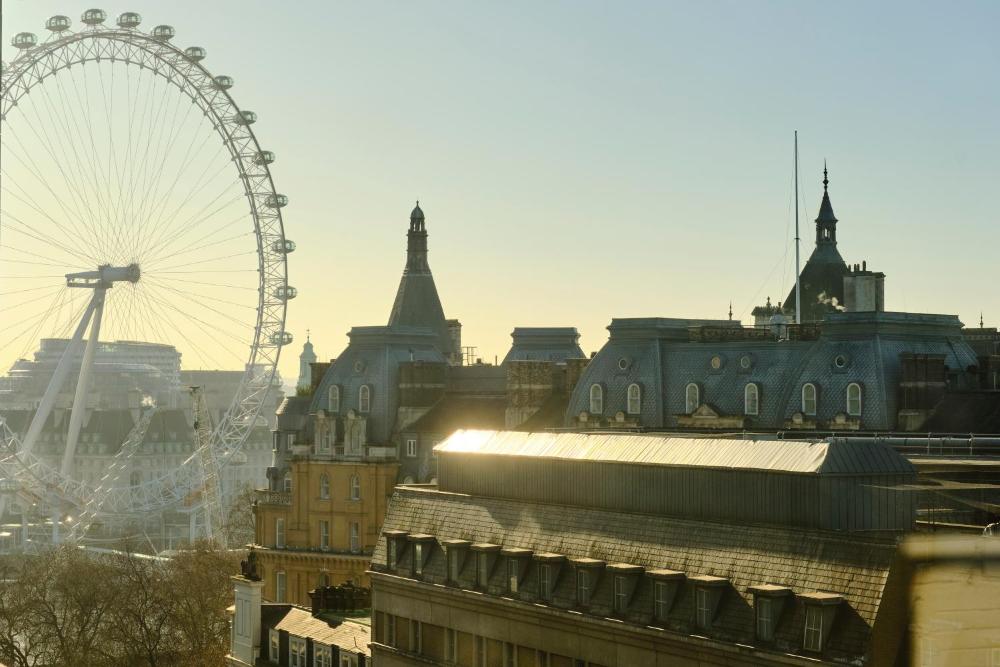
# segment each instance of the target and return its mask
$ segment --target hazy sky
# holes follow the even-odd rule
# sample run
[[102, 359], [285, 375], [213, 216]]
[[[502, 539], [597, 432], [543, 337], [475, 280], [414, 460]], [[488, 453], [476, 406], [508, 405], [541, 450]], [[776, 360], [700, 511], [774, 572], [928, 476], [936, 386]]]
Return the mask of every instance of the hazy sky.
[[[143, 13], [147, 29], [161, 22], [176, 26], [176, 45], [208, 48], [207, 68], [236, 78], [235, 99], [258, 114], [257, 137], [279, 156], [273, 170], [278, 188], [292, 199], [285, 216], [287, 235], [298, 243], [289, 274], [300, 295], [291, 306], [288, 327], [298, 338], [281, 363], [287, 380], [296, 377], [299, 348], [308, 327], [321, 359], [339, 354], [351, 325], [385, 324], [403, 265], [408, 214], [418, 197], [427, 216], [432, 266], [447, 315], [464, 322], [464, 344], [478, 346], [484, 359], [504, 355], [513, 326], [564, 325], [579, 327], [585, 351], [599, 349], [614, 316], [724, 317], [730, 301], [746, 322], [754, 304], [783, 297], [792, 282], [791, 221], [792, 131], [799, 129], [805, 259], [811, 249], [823, 160], [827, 158], [842, 255], [887, 274], [886, 296], [889, 309], [959, 314], [965, 322], [1000, 323], [997, 271], [1000, 226], [995, 195], [1000, 168], [1000, 4], [993, 2], [930, 3], [708, 2], [371, 2], [220, 0], [141, 1], [104, 7], [112, 15], [131, 9]], [[42, 33], [45, 17], [59, 12], [78, 18], [85, 6], [63, 1], [4, 0], [3, 43], [20, 29]]]

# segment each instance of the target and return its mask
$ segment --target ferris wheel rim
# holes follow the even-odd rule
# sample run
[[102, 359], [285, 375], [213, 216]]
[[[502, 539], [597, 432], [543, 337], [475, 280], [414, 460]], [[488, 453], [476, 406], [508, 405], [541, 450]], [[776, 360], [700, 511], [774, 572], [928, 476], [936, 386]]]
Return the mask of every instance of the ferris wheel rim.
[[[256, 159], [265, 153], [249, 123], [238, 120], [246, 117], [226, 87], [213, 85], [217, 80], [203, 64], [166, 40], [134, 28], [116, 28], [94, 25], [77, 32], [67, 30], [56, 33], [33, 48], [24, 50], [4, 68], [0, 82], [0, 123], [5, 123], [19, 100], [48, 77], [79, 63], [121, 60], [126, 66], [138, 65], [165, 79], [189, 98], [211, 119], [213, 131], [222, 138], [238, 171], [244, 194], [249, 202], [257, 248], [258, 280], [257, 311], [252, 341], [239, 386], [225, 415], [215, 428], [207, 446], [223, 465], [240, 449], [257, 420], [275, 378], [282, 347], [291, 341], [285, 329], [288, 299], [277, 297], [281, 289], [287, 290], [287, 250], [278, 253], [277, 246], [287, 249], [280, 199], [268, 163]], [[182, 501], [198, 485], [195, 467], [199, 447], [176, 469], [139, 484], [123, 487], [108, 497], [108, 514], [134, 514], [160, 510]], [[60, 482], [63, 499], [79, 506], [93, 488], [73, 478]], [[123, 49], [107, 51], [107, 46], [136, 49], [130, 55], [146, 54], [151, 63], [120, 56]], [[271, 202], [280, 203], [267, 211], [260, 210]], [[70, 54], [74, 46], [81, 50]]]

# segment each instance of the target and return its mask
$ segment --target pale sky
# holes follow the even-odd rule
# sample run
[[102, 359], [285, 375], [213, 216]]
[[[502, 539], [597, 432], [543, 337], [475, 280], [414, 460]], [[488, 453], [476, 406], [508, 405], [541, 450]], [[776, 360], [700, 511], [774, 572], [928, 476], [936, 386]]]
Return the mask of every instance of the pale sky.
[[[995, 197], [1000, 148], [1000, 4], [993, 2], [931, 3], [907, 2], [374, 2], [219, 0], [137, 0], [127, 5], [103, 5], [111, 16], [131, 9], [144, 14], [144, 28], [168, 22], [178, 30], [174, 44], [205, 46], [209, 70], [236, 78], [232, 93], [242, 108], [257, 111], [256, 135], [279, 158], [272, 169], [278, 189], [290, 197], [284, 226], [299, 248], [291, 257], [290, 282], [300, 293], [290, 306], [288, 328], [298, 339], [282, 358], [281, 371], [291, 383], [307, 328], [322, 359], [339, 355], [351, 325], [385, 324], [403, 266], [408, 213], [419, 197], [430, 235], [430, 260], [446, 313], [463, 321], [463, 344], [478, 346], [484, 360], [504, 355], [514, 326], [577, 326], [586, 352], [603, 345], [612, 316], [724, 317], [731, 299], [736, 316], [748, 323], [753, 305], [783, 298], [793, 279], [791, 183], [793, 129], [800, 133], [803, 262], [811, 250], [825, 157], [843, 258], [885, 272], [888, 309], [958, 314], [965, 323], [1000, 324], [997, 270], [1000, 227]], [[60, 12], [78, 19], [85, 5], [47, 0], [4, 0], [3, 60], [11, 59], [10, 36], [23, 29], [43, 34], [45, 17]]]

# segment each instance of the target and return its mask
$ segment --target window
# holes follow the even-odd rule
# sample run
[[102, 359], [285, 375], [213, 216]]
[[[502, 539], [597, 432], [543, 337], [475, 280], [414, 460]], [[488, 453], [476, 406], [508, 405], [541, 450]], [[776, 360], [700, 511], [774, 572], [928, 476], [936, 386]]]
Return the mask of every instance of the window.
[[502, 663], [503, 667], [517, 667], [517, 647], [515, 644], [508, 642], [503, 642], [503, 648]]
[[633, 415], [638, 415], [641, 411], [641, 390], [638, 384], [630, 384], [627, 391], [627, 413]]
[[822, 608], [818, 605], [806, 605], [804, 637], [803, 643], [806, 650], [815, 651], [821, 651], [823, 643], [823, 613]]
[[479, 587], [484, 588], [488, 587], [489, 573], [489, 553], [482, 552], [477, 554], [477, 583]]
[[387, 539], [387, 567], [395, 570], [398, 559], [397, 550], [397, 541], [391, 537]]
[[420, 621], [411, 619], [409, 627], [409, 651], [416, 653], [422, 653], [422, 627]]
[[450, 628], [445, 628], [445, 662], [454, 663], [458, 661], [457, 640], [457, 631]]
[[350, 522], [350, 550], [354, 553], [360, 552], [360, 545], [359, 526], [358, 522]]
[[320, 478], [320, 488], [319, 492], [320, 498], [325, 500], [330, 498], [330, 482], [328, 474], [323, 474]]
[[654, 584], [654, 614], [657, 620], [666, 620], [669, 612], [670, 594], [670, 583], [662, 581], [656, 581]]
[[599, 415], [603, 414], [603, 388], [598, 384], [593, 384], [590, 388], [590, 414]]
[[617, 574], [614, 578], [614, 610], [621, 613], [626, 611], [628, 602], [628, 582], [627, 577]]
[[576, 583], [577, 603], [581, 605], [588, 605], [590, 601], [591, 589], [590, 573], [586, 569], [580, 568], [577, 570]]
[[340, 388], [336, 385], [331, 385], [328, 391], [328, 411], [333, 414], [339, 413], [340, 409]]
[[487, 667], [486, 644], [485, 638], [481, 636], [475, 636], [475, 655], [474, 660], [476, 667]]
[[386, 642], [389, 646], [396, 647], [396, 617], [386, 613]]
[[314, 642], [314, 648], [313, 652], [314, 656], [313, 667], [333, 667], [333, 657], [331, 647]]
[[279, 571], [275, 573], [275, 602], [286, 602], [286, 575], [284, 571]]
[[848, 416], [860, 417], [862, 412], [862, 390], [860, 385], [856, 383], [850, 383], [847, 388], [847, 395], [846, 399], [847, 409]]
[[286, 546], [285, 533], [285, 518], [277, 518], [275, 522], [275, 548], [283, 548]]
[[551, 565], [544, 563], [539, 566], [539, 597], [543, 600], [547, 601], [551, 599], [552, 590], [551, 571]]
[[359, 412], [364, 413], [370, 412], [370, 405], [371, 401], [370, 394], [370, 387], [367, 385], [362, 385], [359, 390]]
[[292, 489], [292, 478], [290, 473], [286, 473], [283, 479], [283, 491], [286, 493], [291, 493]]
[[448, 564], [448, 577], [450, 581], [457, 582], [459, 578], [462, 552], [459, 548], [450, 547], [447, 552]]
[[273, 662], [277, 663], [280, 659], [280, 643], [279, 632], [273, 628], [269, 630], [269, 649], [268, 658]]
[[319, 575], [318, 580], [318, 587], [324, 587], [329, 586], [329, 575], [326, 570], [322, 570]]
[[517, 558], [507, 558], [507, 565], [508, 587], [509, 592], [514, 593], [518, 592], [519, 575], [520, 565]]
[[321, 452], [327, 453], [331, 450], [333, 441], [333, 433], [334, 427], [332, 424], [323, 429], [318, 439], [319, 443], [319, 448]]
[[319, 524], [320, 548], [323, 550], [328, 550], [330, 545], [329, 540], [329, 521], [320, 519]]
[[422, 575], [424, 550], [424, 544], [418, 541], [414, 546], [414, 551], [413, 562], [414, 572], [417, 576]]
[[685, 412], [689, 414], [694, 413], [700, 405], [700, 395], [699, 388], [695, 383], [690, 383], [686, 386], [685, 395]]
[[817, 412], [817, 391], [815, 385], [808, 383], [802, 387], [802, 413], [808, 416], [815, 416]]
[[745, 415], [752, 416], [758, 415], [759, 411], [759, 390], [756, 384], [752, 383], [748, 383], [745, 387], [744, 397], [745, 401]]
[[536, 650], [535, 657], [536, 655], [536, 659], [535, 663], [536, 667], [551, 667], [550, 654], [544, 651]]
[[359, 667], [358, 655], [353, 653], [347, 653], [342, 651], [340, 659], [340, 667]]
[[361, 486], [360, 477], [357, 475], [352, 475], [350, 482], [350, 500], [360, 500], [361, 496]]
[[765, 641], [772, 641], [774, 638], [774, 602], [770, 598], [758, 596], [755, 602], [756, 624], [756, 631], [758, 639]]
[[711, 593], [708, 589], [700, 587], [696, 589], [696, 625], [702, 629], [708, 629], [711, 624], [713, 612], [711, 597]]
[[406, 439], [406, 456], [412, 458], [417, 456], [417, 439]]

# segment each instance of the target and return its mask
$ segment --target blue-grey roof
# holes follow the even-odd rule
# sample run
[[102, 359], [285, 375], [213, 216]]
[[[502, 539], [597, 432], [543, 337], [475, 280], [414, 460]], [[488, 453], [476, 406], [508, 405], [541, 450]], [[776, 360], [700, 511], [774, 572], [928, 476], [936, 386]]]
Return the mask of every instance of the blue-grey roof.
[[575, 327], [516, 327], [512, 333], [512, 346], [502, 362], [504, 366], [510, 361], [524, 361], [524, 360], [561, 362], [569, 358], [583, 358], [585, 355], [579, 345], [579, 333]]
[[[948, 367], [962, 370], [976, 363], [975, 353], [961, 337], [961, 322], [953, 316], [894, 313], [835, 313], [825, 318], [821, 334], [817, 340], [756, 340], [713, 342], [690, 342], [685, 320], [614, 320], [609, 328], [612, 336], [587, 367], [573, 393], [567, 411], [567, 423], [572, 423], [581, 412], [590, 412], [590, 385], [599, 384], [604, 390], [603, 415], [609, 418], [626, 408], [627, 387], [634, 382], [642, 388], [640, 424], [651, 428], [675, 426], [675, 415], [685, 414], [685, 388], [690, 382], [699, 386], [701, 401], [724, 415], [743, 415], [745, 384], [753, 382], [759, 387], [759, 416], [751, 418], [750, 427], [779, 429], [801, 408], [801, 390], [804, 383], [814, 383], [818, 390], [818, 421], [828, 421], [845, 411], [847, 385], [857, 381], [863, 389], [862, 428], [876, 430], [894, 429], [898, 407], [898, 386], [901, 374], [900, 353], [944, 354]], [[711, 360], [718, 355], [722, 366], [713, 370]], [[844, 368], [837, 368], [835, 358], [844, 357]], [[740, 367], [743, 357], [749, 358], [749, 369]]]

